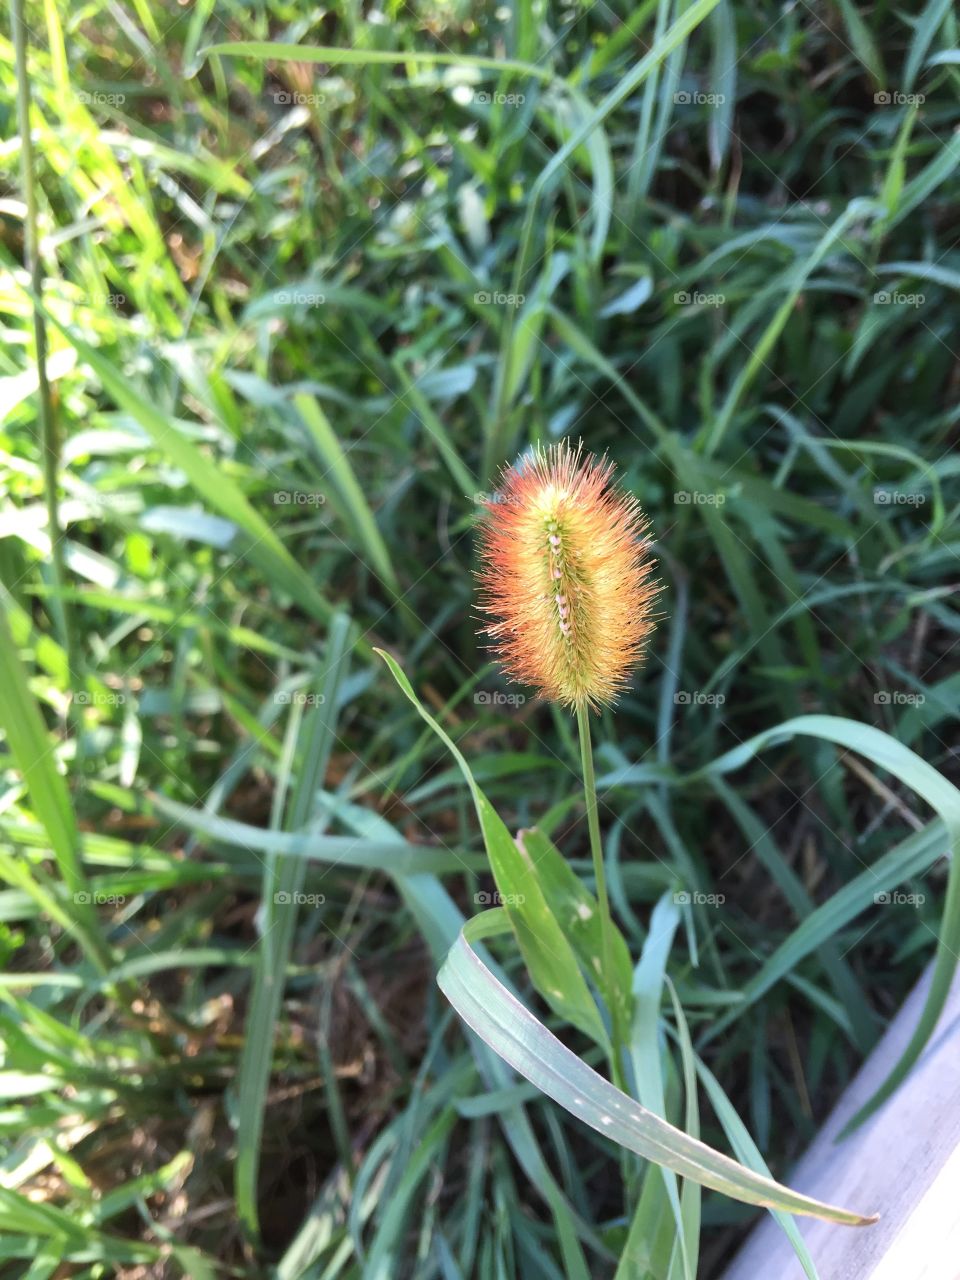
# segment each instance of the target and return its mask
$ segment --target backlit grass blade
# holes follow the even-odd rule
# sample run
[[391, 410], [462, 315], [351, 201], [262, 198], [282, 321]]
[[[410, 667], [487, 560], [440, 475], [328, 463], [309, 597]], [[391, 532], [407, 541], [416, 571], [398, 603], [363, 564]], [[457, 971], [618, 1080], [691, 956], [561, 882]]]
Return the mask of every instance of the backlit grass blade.
[[18, 655], [8, 623], [5, 608], [0, 607], [0, 721], [13, 762], [23, 777], [36, 815], [45, 828], [59, 871], [73, 904], [69, 916], [76, 922], [74, 931], [93, 962], [102, 970], [110, 966], [110, 949], [101, 932], [81, 858], [79, 833], [67, 785], [57, 767], [54, 747], [28, 684], [26, 673]]
[[430, 50], [400, 51], [359, 49], [327, 46], [313, 46], [279, 42], [255, 41], [237, 41], [213, 44], [200, 50], [200, 56], [221, 55], [275, 61], [291, 61], [299, 63], [322, 63], [330, 65], [408, 65], [412, 67], [422, 64], [470, 67], [498, 73], [512, 71], [544, 81], [551, 80], [551, 72], [546, 68], [522, 61], [461, 53], [441, 53]]

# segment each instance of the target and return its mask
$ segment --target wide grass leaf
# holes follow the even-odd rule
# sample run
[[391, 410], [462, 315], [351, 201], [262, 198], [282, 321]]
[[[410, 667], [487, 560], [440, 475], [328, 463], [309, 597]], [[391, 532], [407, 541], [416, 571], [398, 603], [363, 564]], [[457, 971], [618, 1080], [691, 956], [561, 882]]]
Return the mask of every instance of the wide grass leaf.
[[468, 922], [446, 960], [438, 978], [439, 985], [465, 1022], [518, 1072], [573, 1115], [609, 1139], [678, 1174], [738, 1200], [768, 1208], [819, 1217], [848, 1225], [868, 1225], [876, 1218], [823, 1203], [793, 1191], [749, 1169], [677, 1129], [624, 1094], [567, 1048], [495, 978], [469, 944], [486, 931], [482, 915], [474, 922]]

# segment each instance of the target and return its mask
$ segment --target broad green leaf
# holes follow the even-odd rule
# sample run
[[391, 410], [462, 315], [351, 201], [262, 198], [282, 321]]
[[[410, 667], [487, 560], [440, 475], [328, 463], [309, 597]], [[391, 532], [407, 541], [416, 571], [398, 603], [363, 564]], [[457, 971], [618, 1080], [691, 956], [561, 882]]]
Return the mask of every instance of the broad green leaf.
[[629, 950], [621, 932], [614, 924], [612, 931], [612, 957], [614, 985], [611, 991], [599, 959], [602, 954], [602, 931], [596, 898], [585, 887], [562, 854], [538, 827], [518, 831], [516, 844], [534, 867], [547, 905], [569, 940], [582, 966], [601, 993], [612, 1018], [617, 1019], [624, 1032], [622, 1042], [626, 1042], [626, 1032], [630, 1022], [632, 965]]
[[869, 1225], [876, 1218], [819, 1202], [783, 1186], [748, 1169], [656, 1117], [603, 1078], [565, 1046], [496, 979], [470, 945], [475, 931], [482, 935], [484, 927], [480, 916], [475, 924], [469, 921], [449, 953], [438, 978], [439, 985], [465, 1022], [512, 1067], [570, 1113], [612, 1141], [684, 1177], [746, 1203], [822, 1218], [848, 1225]]

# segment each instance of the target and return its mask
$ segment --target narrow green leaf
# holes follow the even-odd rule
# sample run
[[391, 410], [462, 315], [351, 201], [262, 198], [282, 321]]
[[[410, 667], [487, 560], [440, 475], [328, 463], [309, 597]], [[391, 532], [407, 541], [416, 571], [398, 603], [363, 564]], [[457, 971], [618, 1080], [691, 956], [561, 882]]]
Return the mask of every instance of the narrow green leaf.
[[186, 806], [156, 793], [150, 793], [150, 800], [154, 807], [186, 829], [214, 842], [262, 856], [279, 855], [401, 874], [428, 872], [438, 874], [477, 869], [484, 865], [483, 861], [472, 855], [417, 845], [398, 839], [394, 841], [346, 836], [331, 836], [310, 831], [291, 833], [272, 831], [218, 816], [201, 809]]
[[57, 767], [54, 747], [30, 688], [9, 627], [5, 606], [0, 603], [0, 726], [4, 731], [9, 749], [27, 787], [36, 816], [45, 828], [65, 886], [74, 904], [65, 918], [74, 922], [73, 932], [92, 960], [103, 971], [110, 966], [110, 949], [101, 932], [81, 858], [79, 833], [67, 785]]
[[609, 1052], [609, 1039], [595, 1002], [580, 970], [571, 944], [549, 907], [539, 882], [536, 865], [521, 845], [516, 844], [505, 825], [475, 781], [465, 758], [438, 722], [423, 708], [404, 673], [394, 659], [381, 650], [377, 650], [404, 694], [454, 756], [470, 789], [497, 887], [532, 980], [538, 991], [559, 1015], [582, 1030]]
[[395, 595], [399, 589], [399, 584], [385, 543], [346, 454], [317, 399], [311, 395], [301, 394], [294, 397], [294, 404], [307, 428], [325, 471], [320, 480], [328, 479], [333, 487], [336, 501], [341, 508], [341, 514], [355, 535], [367, 562]]
[[[235, 1180], [235, 1195], [239, 1219], [252, 1234], [258, 1234], [257, 1189], [261, 1140], [276, 1028], [284, 993], [284, 979], [292, 947], [298, 912], [298, 895], [302, 889], [306, 865], [303, 858], [271, 854], [265, 866], [261, 899], [263, 922], [237, 1085], [239, 1115]], [[322, 785], [334, 739], [339, 690], [346, 673], [349, 623], [344, 615], [336, 615], [328, 637], [323, 674], [317, 681], [319, 701], [311, 707], [287, 823], [294, 833], [303, 830], [309, 821], [317, 789]]]

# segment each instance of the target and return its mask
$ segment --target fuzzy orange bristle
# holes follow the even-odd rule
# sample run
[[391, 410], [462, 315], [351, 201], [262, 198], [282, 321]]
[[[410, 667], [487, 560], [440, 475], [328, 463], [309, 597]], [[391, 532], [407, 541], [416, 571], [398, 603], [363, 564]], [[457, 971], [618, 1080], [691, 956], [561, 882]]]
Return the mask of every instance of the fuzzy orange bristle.
[[486, 503], [480, 530], [480, 609], [490, 623], [484, 630], [507, 673], [518, 681], [538, 688], [545, 698], [573, 707], [585, 705], [595, 708], [614, 701], [628, 684], [629, 674], [641, 659], [653, 624], [651, 609], [657, 593], [646, 537], [647, 522], [635, 498], [613, 483], [614, 464], [561, 443], [536, 452], [504, 471], [500, 488]]

